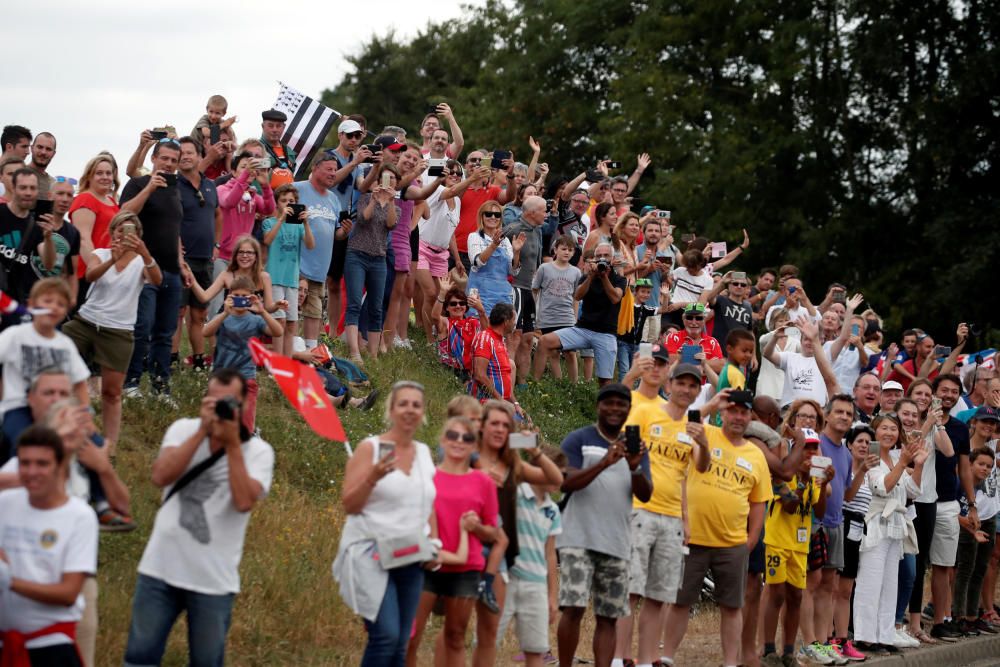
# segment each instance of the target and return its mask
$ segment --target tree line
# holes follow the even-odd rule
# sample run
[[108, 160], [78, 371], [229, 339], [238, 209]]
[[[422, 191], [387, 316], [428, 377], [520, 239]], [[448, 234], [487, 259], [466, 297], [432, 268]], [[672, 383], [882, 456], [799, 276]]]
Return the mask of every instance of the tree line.
[[637, 153], [649, 152], [654, 161], [634, 194], [639, 201], [670, 210], [680, 229], [735, 243], [746, 227], [754, 241], [739, 268], [753, 272], [768, 264], [795, 263], [803, 269], [807, 292], [818, 303], [830, 282], [840, 281], [865, 294], [866, 302], [885, 318], [888, 332], [919, 324], [948, 344], [960, 319], [987, 331], [998, 303], [994, 279], [1000, 245], [996, 156], [1000, 147], [1000, 57], [1000, 0], [657, 0], [592, 3], [575, 0], [488, 0], [484, 7], [466, 7], [461, 19], [430, 23], [408, 42], [391, 34], [373, 37], [348, 60], [353, 69], [321, 98], [341, 113], [363, 112], [374, 131], [384, 124], [401, 125], [415, 136], [426, 108], [442, 100], [451, 104], [467, 138], [466, 148], [514, 149], [516, 155], [528, 156], [527, 138], [534, 135], [555, 175], [572, 176], [605, 157], [624, 162], [621, 173], [631, 173]]

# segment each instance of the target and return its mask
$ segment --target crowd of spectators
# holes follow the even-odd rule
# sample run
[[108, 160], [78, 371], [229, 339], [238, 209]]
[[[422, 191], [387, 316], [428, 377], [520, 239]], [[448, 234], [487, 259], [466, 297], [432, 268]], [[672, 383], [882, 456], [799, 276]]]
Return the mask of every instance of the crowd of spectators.
[[[397, 125], [374, 134], [360, 113], [339, 118], [336, 147], [318, 153], [301, 181], [297, 154], [282, 141], [288, 118], [273, 108], [261, 113], [261, 137], [238, 141], [225, 98], [213, 94], [189, 136], [169, 126], [145, 129], [121, 176], [115, 156], [101, 151], [75, 177], [55, 175], [56, 137], [8, 124], [0, 137], [0, 362], [2, 369], [0, 503], [0, 629], [3, 664], [94, 665], [98, 532], [134, 530], [129, 491], [113, 468], [123, 415], [151, 402], [176, 412], [170, 384], [176, 372], [207, 373], [199, 416], [178, 419], [167, 429], [151, 475], [163, 498], [139, 567], [124, 664], [159, 665], [178, 614], [188, 614], [190, 663], [222, 665], [249, 516], [270, 487], [275, 453], [255, 424], [259, 384], [250, 339], [317, 368], [338, 408], [371, 408], [376, 394], [352, 398], [341, 373], [396, 350], [420, 345], [461, 379], [467, 391], [450, 402], [436, 451], [414, 438], [426, 416], [423, 386], [404, 380], [387, 389], [384, 433], [360, 439], [344, 471], [342, 506], [347, 517], [333, 569], [344, 602], [364, 620], [368, 635], [362, 665], [414, 665], [432, 613], [445, 618], [433, 649], [440, 664], [466, 664], [466, 634], [475, 610], [473, 665], [492, 665], [511, 621], [526, 664], [573, 664], [586, 608], [594, 610], [593, 655], [599, 667], [672, 665], [696, 603], [718, 606], [723, 665], [838, 664], [1000, 630], [994, 591], [999, 558], [996, 454], [1000, 384], [992, 360], [977, 351], [975, 325], [959, 322], [948, 347], [921, 328], [906, 329], [893, 343], [873, 305], [841, 283], [828, 286], [817, 304], [807, 291], [808, 271], [792, 265], [750, 271], [739, 264], [752, 236], [729, 243], [674, 225], [667, 209], [632, 206], [631, 196], [653, 159], [640, 154], [630, 175], [610, 159], [572, 177], [556, 177], [532, 137], [527, 164], [508, 147], [467, 149], [453, 110], [443, 102], [424, 118], [415, 142]], [[597, 382], [596, 422], [567, 433], [558, 448], [544, 443], [517, 394], [547, 374], [561, 383]], [[347, 359], [330, 358], [342, 340]]]

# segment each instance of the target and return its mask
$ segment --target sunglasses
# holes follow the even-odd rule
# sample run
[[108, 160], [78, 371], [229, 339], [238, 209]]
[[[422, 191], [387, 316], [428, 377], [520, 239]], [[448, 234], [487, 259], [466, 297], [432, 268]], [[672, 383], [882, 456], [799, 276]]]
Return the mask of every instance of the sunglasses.
[[743, 282], [729, 282], [730, 286], [735, 287], [747, 287], [749, 283]]
[[485, 211], [481, 214], [483, 218], [494, 218], [498, 219], [502, 218], [502, 211]]
[[447, 307], [465, 307], [468, 305], [464, 302], [460, 301], [449, 301], [447, 305], [449, 306]]
[[78, 183], [77, 179], [63, 176], [56, 176], [54, 180], [58, 183], [68, 183], [73, 186], [76, 186]]
[[704, 315], [690, 314], [684, 314], [683, 317], [685, 319], [697, 321], [701, 321], [705, 319]]
[[476, 435], [469, 433], [461, 433], [450, 429], [445, 431], [444, 438], [450, 441], [461, 441], [462, 443], [469, 444], [476, 442]]
[[345, 137], [352, 139], [359, 139], [364, 136], [364, 132], [360, 131], [354, 131], [356, 132], [345, 133]]
[[198, 200], [198, 204], [200, 208], [204, 207], [206, 202], [205, 198], [203, 194], [200, 190], [195, 190], [195, 195]]
[[471, 158], [467, 158], [466, 163], [469, 164], [479, 164], [482, 160], [482, 158], [477, 158], [469, 157]]
[[157, 143], [161, 144], [168, 143], [175, 144], [173, 145], [180, 146], [179, 142], [175, 139], [167, 137], [160, 139]]

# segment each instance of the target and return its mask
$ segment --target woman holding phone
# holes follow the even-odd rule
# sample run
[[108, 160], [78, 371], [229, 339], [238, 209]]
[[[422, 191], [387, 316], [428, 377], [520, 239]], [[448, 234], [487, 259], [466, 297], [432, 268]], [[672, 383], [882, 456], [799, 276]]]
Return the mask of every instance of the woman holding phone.
[[[516, 511], [516, 497], [518, 485], [522, 483], [562, 486], [563, 476], [556, 464], [537, 447], [523, 449], [528, 458], [526, 463], [510, 445], [510, 435], [514, 428], [514, 410], [509, 402], [490, 399], [484, 403], [480, 438], [478, 467], [492, 479], [496, 489], [503, 530], [509, 540], [500, 571], [513, 564], [518, 551]], [[491, 586], [499, 611], [493, 614], [482, 600], [476, 603], [477, 624], [476, 629], [477, 644], [473, 656], [473, 666], [486, 667], [495, 665], [497, 632], [506, 594], [506, 585], [502, 577], [485, 577], [484, 581]]]
[[462, 532], [468, 532], [467, 558], [459, 563], [447, 564], [425, 573], [423, 591], [417, 613], [414, 631], [407, 650], [407, 667], [416, 667], [418, 651], [427, 619], [439, 597], [444, 600], [444, 619], [443, 644], [439, 644], [441, 663], [448, 666], [465, 664], [465, 634], [477, 594], [481, 570], [486, 566], [482, 545], [494, 542], [497, 536], [497, 496], [493, 482], [484, 472], [470, 468], [471, 455], [476, 451], [477, 433], [471, 421], [460, 415], [447, 419], [439, 443], [445, 455], [437, 470], [434, 480], [436, 490], [434, 513], [442, 551], [455, 552], [460, 549]]
[[[117, 167], [112, 156], [105, 154], [99, 154], [87, 163], [79, 182], [79, 192], [72, 202], [69, 212], [70, 220], [80, 234], [80, 260], [77, 269], [77, 278], [84, 281], [91, 255], [95, 248], [109, 248], [111, 244], [110, 223], [120, 209], [117, 198], [117, 193], [120, 187]], [[79, 284], [79, 290], [85, 294], [77, 294], [78, 303], [86, 293], [86, 284]]]
[[[865, 481], [873, 495], [866, 519], [865, 534], [861, 541], [857, 582], [854, 603], [854, 641], [860, 651], [898, 652], [894, 623], [899, 563], [903, 553], [904, 541], [917, 540], [913, 526], [906, 518], [905, 502], [919, 495], [924, 462], [929, 454], [922, 442], [909, 440], [902, 432], [902, 425], [896, 414], [878, 415], [872, 422], [879, 450], [879, 464], [866, 473]], [[891, 451], [900, 446], [898, 460]]]
[[133, 212], [120, 212], [109, 223], [110, 248], [96, 248], [90, 253], [85, 278], [90, 286], [86, 301], [71, 321], [63, 327], [63, 332], [73, 340], [85, 362], [96, 362], [101, 368], [101, 389], [103, 432], [112, 453], [119, 436], [121, 417], [121, 399], [125, 376], [133, 351], [133, 336], [140, 294], [146, 281], [159, 286], [163, 275], [142, 240], [142, 223]]
[[[344, 526], [333, 571], [345, 603], [363, 617], [367, 633], [367, 642], [361, 663], [362, 667], [404, 667], [407, 647], [423, 586], [424, 564], [418, 562], [385, 569], [383, 559], [374, 560], [377, 544], [372, 536], [417, 540], [427, 533], [432, 516], [436, 491], [434, 479], [436, 471], [429, 448], [413, 438], [425, 419], [424, 387], [417, 382], [401, 381], [393, 385], [386, 400], [386, 432], [363, 440], [346, 464], [341, 502], [348, 517]], [[437, 562], [428, 563], [432, 569]]]
[[477, 231], [468, 236], [468, 253], [472, 265], [466, 289], [467, 294], [473, 295], [477, 294], [488, 317], [494, 305], [500, 302], [513, 303], [513, 289], [508, 278], [520, 272], [520, 252], [527, 238], [523, 233], [511, 240], [504, 238], [502, 228], [502, 209], [497, 201], [486, 201], [480, 208], [477, 214]]
[[401, 216], [401, 209], [394, 201], [399, 172], [395, 166], [386, 163], [379, 166], [376, 182], [371, 191], [362, 194], [357, 205], [358, 216], [348, 239], [344, 271], [348, 299], [345, 318], [345, 331], [351, 359], [356, 363], [361, 362], [358, 325], [363, 304], [366, 310], [368, 331], [367, 336], [368, 353], [373, 358], [378, 357], [382, 334], [383, 303], [387, 273], [386, 258], [388, 238], [387, 232], [395, 228]]

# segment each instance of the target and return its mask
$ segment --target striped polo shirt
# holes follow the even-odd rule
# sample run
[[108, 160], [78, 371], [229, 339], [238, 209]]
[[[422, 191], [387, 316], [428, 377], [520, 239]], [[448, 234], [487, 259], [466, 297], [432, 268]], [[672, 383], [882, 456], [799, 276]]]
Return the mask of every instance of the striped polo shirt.
[[560, 513], [556, 503], [547, 495], [540, 503], [531, 484], [523, 482], [519, 485], [517, 497], [517, 531], [519, 550], [511, 573], [521, 579], [532, 582], [545, 583], [547, 579], [547, 571], [545, 545], [548, 538], [562, 533], [562, 527]]

